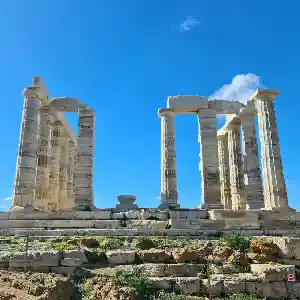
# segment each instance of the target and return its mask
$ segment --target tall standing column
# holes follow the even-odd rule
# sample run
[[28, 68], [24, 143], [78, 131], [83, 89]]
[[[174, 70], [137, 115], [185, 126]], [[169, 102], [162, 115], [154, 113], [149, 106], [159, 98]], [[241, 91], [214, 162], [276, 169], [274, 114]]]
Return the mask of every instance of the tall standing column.
[[176, 154], [175, 147], [174, 124], [174, 118], [175, 114], [172, 109], [159, 109], [158, 113], [161, 119], [161, 196], [160, 194], [161, 201], [160, 208], [175, 208], [179, 207], [178, 202], [177, 182], [176, 177]]
[[49, 193], [48, 210], [53, 211], [59, 211], [59, 187], [60, 163], [61, 140], [61, 136], [63, 129], [63, 124], [59, 121], [54, 121], [50, 133], [51, 138], [50, 142], [51, 148], [50, 147], [51, 157], [50, 173], [49, 182]]
[[258, 149], [255, 126], [255, 120], [254, 118], [257, 110], [244, 108], [239, 114], [239, 117], [241, 121], [242, 135], [242, 144], [244, 163], [244, 179], [246, 196], [246, 200], [248, 209], [260, 209], [264, 207], [263, 194], [260, 168], [258, 154]]
[[49, 185], [50, 163], [51, 156], [50, 155], [50, 133], [52, 120], [52, 116], [50, 107], [40, 107], [40, 126], [39, 137], [38, 156], [37, 171], [36, 194], [35, 207], [43, 211], [47, 210], [48, 203]]
[[201, 109], [198, 113], [199, 128], [198, 141], [201, 145], [200, 158], [200, 168], [202, 179], [202, 200], [203, 206], [209, 209], [219, 209], [223, 208], [221, 201], [221, 197], [219, 175], [218, 150], [217, 140], [216, 121], [216, 112], [211, 109]]
[[219, 168], [220, 179], [221, 195], [221, 201], [224, 207], [224, 209], [232, 209], [231, 194], [230, 186], [229, 165], [228, 143], [228, 135], [225, 133], [218, 133], [218, 146]]
[[258, 114], [259, 132], [261, 143], [261, 150], [264, 184], [264, 188], [265, 208], [273, 210], [284, 210], [288, 209], [288, 199], [283, 170], [277, 125], [274, 107], [274, 98], [278, 95], [279, 91], [265, 90], [258, 90], [252, 97], [252, 101], [254, 101]]
[[28, 87], [23, 92], [24, 100], [23, 113], [22, 117], [20, 135], [18, 151], [16, 171], [14, 187], [13, 193], [12, 210], [26, 209], [30, 210], [34, 210], [34, 205], [37, 170], [37, 159], [38, 139], [39, 129], [40, 107], [40, 101], [38, 97], [39, 88], [35, 87]]
[[75, 182], [76, 191], [75, 196], [75, 209], [80, 210], [92, 210], [94, 207], [93, 184], [93, 176], [94, 154], [94, 145], [95, 123], [95, 113], [93, 109], [83, 108], [85, 109], [79, 109], [78, 113], [79, 113], [78, 131], [77, 148], [76, 161]]
[[61, 139], [60, 159], [59, 188], [59, 210], [64, 211], [69, 210], [68, 197], [67, 193], [68, 189], [68, 142], [69, 138], [67, 133], [65, 129], [62, 130]]
[[74, 205], [74, 191], [75, 193], [74, 186], [74, 181], [75, 165], [76, 145], [75, 141], [70, 138], [68, 144], [68, 180], [67, 193], [69, 208], [72, 209], [73, 209]]
[[230, 175], [230, 179], [232, 202], [232, 210], [246, 210], [245, 192], [243, 166], [241, 150], [240, 139], [240, 128], [241, 124], [240, 119], [235, 117], [230, 122], [227, 126], [228, 138], [229, 163]]

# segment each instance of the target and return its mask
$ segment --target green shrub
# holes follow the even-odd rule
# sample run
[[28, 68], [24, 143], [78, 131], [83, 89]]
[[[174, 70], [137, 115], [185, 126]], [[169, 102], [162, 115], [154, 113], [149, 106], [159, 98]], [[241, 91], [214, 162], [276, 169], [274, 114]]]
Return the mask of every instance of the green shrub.
[[115, 275], [114, 282], [117, 285], [123, 287], [129, 287], [134, 289], [138, 295], [144, 299], [149, 299], [154, 294], [154, 290], [150, 281], [145, 277], [137, 270], [128, 271], [118, 270]]
[[107, 262], [107, 258], [105, 253], [103, 252], [91, 251], [85, 250], [84, 253], [88, 261], [88, 263], [93, 264], [106, 264]]
[[204, 299], [201, 297], [195, 296], [191, 296], [184, 294], [166, 293], [168, 292], [162, 291], [159, 293], [154, 297], [153, 296], [153, 300], [195, 300]]
[[100, 244], [100, 248], [102, 248], [104, 250], [113, 250], [120, 249], [124, 248], [124, 244], [125, 240], [122, 238], [114, 237], [101, 237], [99, 242]]
[[239, 250], [244, 251], [250, 247], [250, 238], [243, 235], [239, 233], [231, 233], [228, 235], [223, 237], [220, 241], [220, 243], [224, 245], [224, 244], [235, 250]]
[[158, 247], [157, 246], [157, 243], [152, 239], [148, 237], [140, 237], [138, 238], [133, 240], [133, 241], [132, 245], [134, 249], [145, 250], [147, 250]]
[[89, 248], [98, 248], [100, 245], [99, 241], [97, 239], [93, 238], [89, 238], [83, 237], [85, 238], [81, 238], [80, 243], [81, 245], [86, 247]]

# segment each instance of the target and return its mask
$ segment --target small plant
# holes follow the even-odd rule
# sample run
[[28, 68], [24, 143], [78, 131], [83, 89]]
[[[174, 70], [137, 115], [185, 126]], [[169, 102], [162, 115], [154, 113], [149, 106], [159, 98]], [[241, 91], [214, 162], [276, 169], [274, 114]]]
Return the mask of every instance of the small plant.
[[88, 261], [88, 263], [93, 264], [97, 264], [101, 263], [102, 264], [106, 264], [107, 262], [107, 258], [105, 253], [103, 252], [91, 251], [85, 250], [84, 253]]
[[124, 244], [124, 240], [123, 238], [113, 237], [102, 237], [99, 242], [100, 244], [100, 248], [104, 250], [112, 250], [119, 249], [123, 248]]
[[148, 237], [139, 237], [133, 241], [133, 248], [141, 250], [147, 250], [158, 247], [157, 246], [157, 243], [154, 242], [154, 240]]
[[230, 233], [230, 234], [224, 237], [220, 240], [220, 243], [224, 245], [224, 244], [235, 250], [239, 250], [243, 251], [247, 250], [250, 246], [250, 238], [243, 235], [239, 233]]
[[128, 271], [118, 270], [115, 275], [114, 282], [117, 286], [133, 288], [139, 296], [140, 296], [144, 299], [150, 299], [150, 297], [154, 295], [154, 290], [150, 281], [145, 277], [137, 270]]
[[[225, 298], [227, 300], [256, 300], [263, 299], [255, 295], [251, 294], [245, 294], [240, 293], [236, 294], [230, 295]], [[224, 298], [214, 298], [214, 300], [224, 300]]]
[[89, 248], [98, 248], [100, 245], [99, 241], [97, 239], [93, 238], [89, 238], [83, 237], [85, 238], [81, 238], [80, 243], [81, 245], [86, 247]]

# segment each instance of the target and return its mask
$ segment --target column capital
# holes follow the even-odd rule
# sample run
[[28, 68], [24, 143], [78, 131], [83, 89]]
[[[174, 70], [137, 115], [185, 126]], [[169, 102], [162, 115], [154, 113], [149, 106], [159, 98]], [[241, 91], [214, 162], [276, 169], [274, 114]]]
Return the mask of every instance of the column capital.
[[263, 89], [262, 90], [258, 90], [251, 96], [250, 101], [252, 101], [256, 99], [264, 100], [268, 100], [273, 101], [278, 94], [279, 94], [279, 90]]
[[175, 116], [176, 113], [172, 110], [174, 109], [168, 108], [160, 108], [158, 111], [158, 115], [161, 117], [167, 116], [165, 117], [171, 117], [171, 118]]
[[28, 87], [24, 89], [22, 93], [23, 97], [29, 99], [27, 98], [39, 100], [42, 99], [42, 95], [41, 90], [39, 87]]
[[234, 119], [233, 117], [227, 125], [226, 124], [226, 129], [230, 130], [231, 129], [239, 128], [241, 125], [241, 121], [239, 117], [234, 117]]

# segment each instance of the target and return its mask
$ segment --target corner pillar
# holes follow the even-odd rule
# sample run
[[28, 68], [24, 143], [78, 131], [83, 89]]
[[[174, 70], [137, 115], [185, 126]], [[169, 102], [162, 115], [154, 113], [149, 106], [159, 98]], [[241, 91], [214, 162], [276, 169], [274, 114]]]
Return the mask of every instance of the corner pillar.
[[24, 101], [19, 142], [15, 179], [13, 193], [12, 210], [34, 210], [35, 191], [36, 187], [37, 165], [38, 138], [39, 132], [40, 106], [40, 101], [38, 97], [39, 88], [35, 87], [30, 87], [23, 90]]
[[240, 139], [240, 129], [241, 123], [239, 118], [235, 118], [227, 125], [228, 139], [229, 162], [230, 176], [230, 180], [232, 203], [232, 210], [246, 210], [245, 192], [243, 166], [241, 150]]
[[158, 113], [161, 119], [161, 191], [160, 195], [161, 201], [159, 208], [179, 208], [178, 201], [177, 183], [176, 176], [176, 153], [175, 146], [174, 123], [174, 118], [175, 114], [172, 110], [167, 108], [168, 109], [159, 109]]
[[209, 209], [222, 209], [220, 185], [219, 176], [218, 148], [217, 136], [216, 123], [216, 112], [211, 109], [202, 109], [197, 112], [199, 128], [198, 141], [200, 145], [200, 163], [199, 165], [201, 173], [202, 179], [202, 206]]
[[78, 110], [79, 115], [78, 130], [77, 147], [76, 160], [75, 183], [76, 192], [75, 195], [75, 209], [80, 210], [92, 210], [94, 207], [93, 182], [94, 151], [94, 144], [95, 122], [95, 113], [93, 109], [84, 108]]
[[261, 155], [263, 170], [262, 169], [263, 176], [264, 188], [265, 208], [271, 210], [284, 210], [288, 209], [288, 199], [283, 169], [278, 133], [274, 107], [274, 98], [278, 95], [279, 91], [265, 90], [258, 90], [252, 97], [251, 101], [253, 101], [257, 110], [259, 126], [259, 133], [261, 144]]

